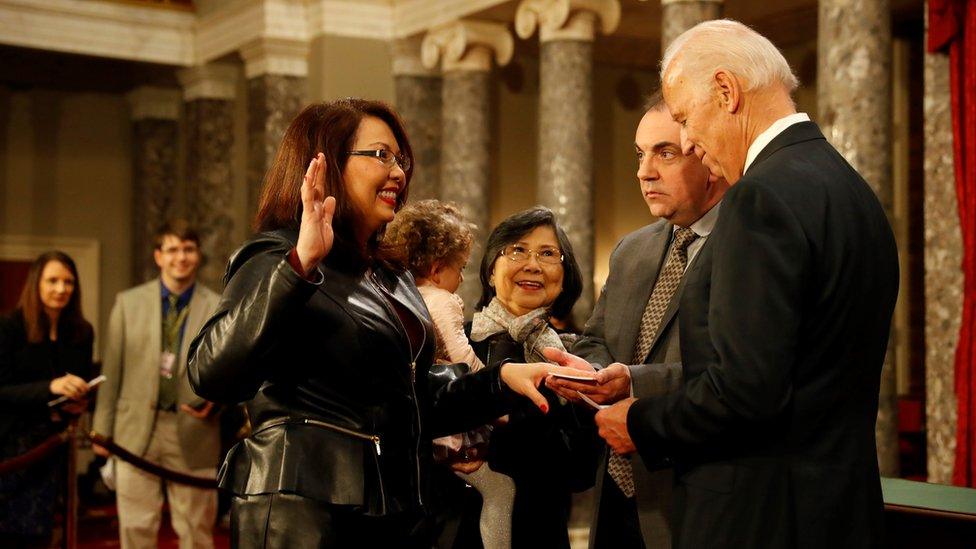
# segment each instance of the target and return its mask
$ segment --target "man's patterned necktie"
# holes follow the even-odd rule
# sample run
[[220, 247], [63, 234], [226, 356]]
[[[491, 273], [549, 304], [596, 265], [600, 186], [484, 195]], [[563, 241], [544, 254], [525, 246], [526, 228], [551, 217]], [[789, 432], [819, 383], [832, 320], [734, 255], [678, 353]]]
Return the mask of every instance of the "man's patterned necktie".
[[[659, 330], [662, 319], [680, 283], [688, 261], [687, 248], [698, 236], [689, 228], [679, 228], [675, 230], [671, 248], [666, 262], [658, 277], [642, 316], [632, 363], [642, 363], [648, 355]], [[627, 498], [633, 497], [635, 492], [633, 472], [629, 458], [615, 453], [611, 452], [608, 462], [608, 473]]]

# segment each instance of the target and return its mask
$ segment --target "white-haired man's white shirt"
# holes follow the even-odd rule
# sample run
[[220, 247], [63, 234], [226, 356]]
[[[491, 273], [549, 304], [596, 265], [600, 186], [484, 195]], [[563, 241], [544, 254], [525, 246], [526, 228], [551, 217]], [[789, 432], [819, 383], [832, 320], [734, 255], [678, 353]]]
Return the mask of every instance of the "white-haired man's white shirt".
[[745, 163], [742, 172], [744, 174], [762, 150], [776, 137], [789, 127], [800, 122], [810, 121], [809, 116], [805, 113], [795, 113], [779, 119], [778, 119], [757, 137], [748, 149]]

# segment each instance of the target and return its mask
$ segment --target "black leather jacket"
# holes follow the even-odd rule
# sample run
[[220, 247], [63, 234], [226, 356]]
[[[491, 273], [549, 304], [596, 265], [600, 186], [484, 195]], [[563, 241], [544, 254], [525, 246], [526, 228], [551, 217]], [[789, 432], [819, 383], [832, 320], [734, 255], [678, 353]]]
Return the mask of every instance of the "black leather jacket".
[[[188, 369], [192, 387], [202, 397], [227, 404], [246, 400], [254, 434], [231, 449], [218, 475], [219, 486], [241, 495], [287, 492], [329, 503], [356, 506], [369, 516], [421, 511], [426, 497], [434, 437], [467, 430], [507, 412], [512, 393], [502, 387], [497, 368], [483, 370], [443, 384], [430, 374], [435, 339], [428, 312], [410, 274], [374, 268], [371, 275], [320, 265], [319, 284], [300, 278], [285, 257], [298, 239], [295, 231], [277, 231], [260, 235], [236, 252], [228, 266], [226, 287], [217, 310], [191, 344]], [[424, 331], [422, 348], [412, 348], [390, 299], [415, 315]]]

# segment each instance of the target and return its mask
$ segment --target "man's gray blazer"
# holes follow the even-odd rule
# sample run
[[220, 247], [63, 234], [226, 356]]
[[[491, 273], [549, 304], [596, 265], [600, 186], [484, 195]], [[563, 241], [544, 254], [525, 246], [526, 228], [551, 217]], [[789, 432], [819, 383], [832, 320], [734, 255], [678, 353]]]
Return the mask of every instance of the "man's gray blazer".
[[[93, 424], [94, 431], [113, 438], [115, 443], [140, 456], [146, 452], [154, 426], [158, 397], [160, 375], [162, 306], [160, 279], [155, 279], [142, 285], [123, 291], [118, 295], [110, 316], [102, 369], [107, 378], [97, 391], [97, 401]], [[197, 282], [191, 298], [176, 370], [179, 381], [177, 393], [178, 434], [184, 460], [191, 469], [216, 467], [220, 452], [219, 425], [216, 416], [201, 420], [179, 410], [180, 405], [187, 404], [194, 407], [203, 404], [203, 400], [194, 394], [187, 379], [186, 361], [189, 344], [215, 309], [220, 296]]]
[[[631, 364], [646, 357], [633, 357], [642, 316], [665, 258], [672, 235], [673, 225], [662, 220], [626, 235], [611, 254], [609, 275], [593, 313], [587, 323], [582, 336], [572, 349], [573, 353], [602, 367], [617, 361], [629, 365], [635, 398], [663, 395], [679, 387], [682, 375], [678, 330], [675, 320], [681, 288], [674, 295], [664, 317], [645, 364]], [[670, 547], [670, 517], [672, 473], [670, 469], [649, 471], [636, 453], [632, 457], [635, 485], [635, 495], [642, 536], [648, 548]], [[606, 459], [602, 459], [597, 475], [595, 507], [590, 536], [591, 547], [596, 535], [598, 510], [603, 487]]]

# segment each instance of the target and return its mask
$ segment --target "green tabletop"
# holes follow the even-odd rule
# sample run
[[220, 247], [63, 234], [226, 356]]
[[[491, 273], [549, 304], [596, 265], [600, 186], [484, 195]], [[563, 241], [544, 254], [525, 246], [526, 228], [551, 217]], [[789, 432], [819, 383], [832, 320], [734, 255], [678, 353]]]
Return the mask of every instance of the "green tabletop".
[[976, 516], [976, 489], [966, 488], [913, 481], [895, 478], [881, 478], [884, 501], [887, 506], [892, 506], [923, 509], [944, 513], [949, 513]]

